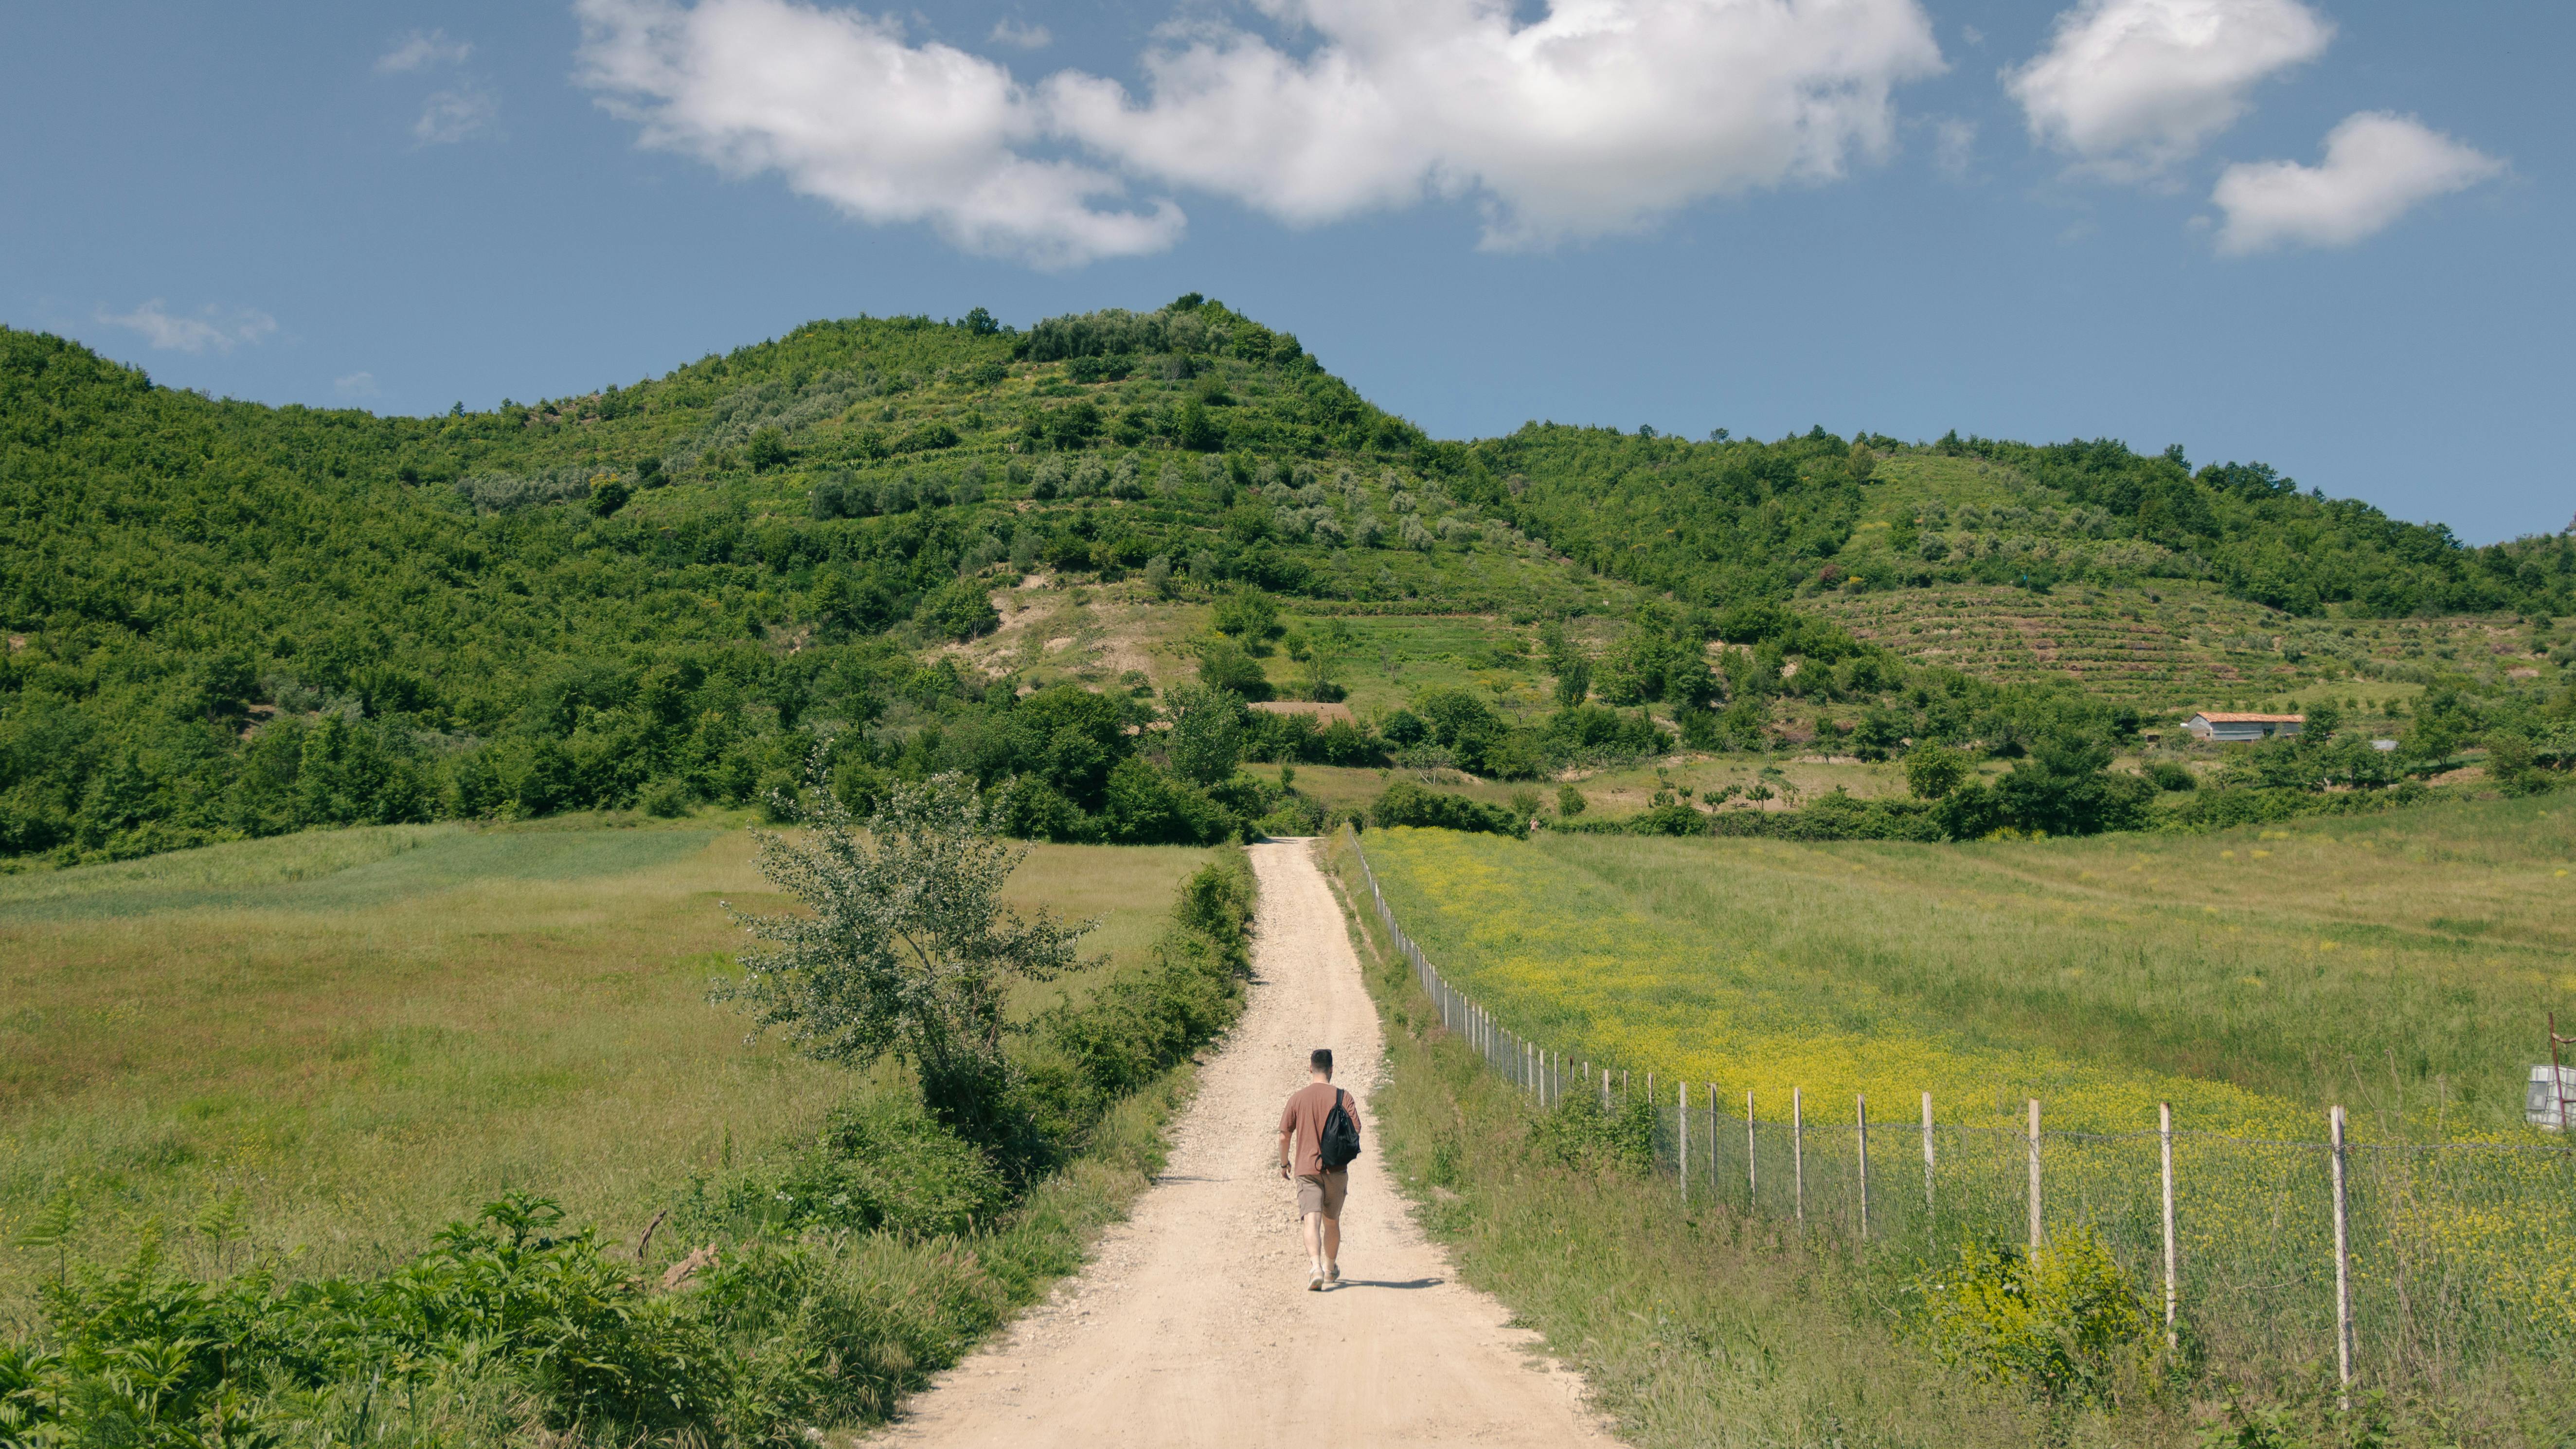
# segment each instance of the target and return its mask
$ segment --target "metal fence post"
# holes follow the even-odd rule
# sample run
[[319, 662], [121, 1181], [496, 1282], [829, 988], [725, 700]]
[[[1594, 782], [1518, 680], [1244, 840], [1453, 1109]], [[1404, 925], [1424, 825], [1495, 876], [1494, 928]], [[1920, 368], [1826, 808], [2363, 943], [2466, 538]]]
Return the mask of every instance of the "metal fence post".
[[1858, 1218], [1860, 1239], [1865, 1242], [1869, 1237], [1869, 1192], [1866, 1093], [1856, 1094], [1856, 1116], [1858, 1183]]
[[1926, 1091], [1921, 1094], [1922, 1142], [1927, 1235], [1932, 1230], [1935, 1211], [1935, 1145], [1932, 1092]]
[[1687, 1209], [1689, 1201], [1689, 1179], [1688, 1156], [1689, 1136], [1687, 1128], [1688, 1098], [1686, 1081], [1677, 1083], [1677, 1174], [1682, 1206]]
[[2350, 1411], [2354, 1333], [2351, 1315], [2348, 1239], [2345, 1109], [2338, 1104], [2330, 1110], [2330, 1125], [2334, 1221], [2335, 1276], [2339, 1405], [2344, 1411]]
[[1720, 1187], [1720, 1163], [1716, 1145], [1720, 1121], [1717, 1090], [1713, 1082], [1707, 1086], [1708, 1110], [1710, 1118], [1709, 1139], [1709, 1155], [1712, 1178], [1711, 1193], [1712, 1202], [1717, 1200]]
[[1795, 1220], [1802, 1229], [1804, 1224], [1803, 1120], [1802, 1089], [1793, 1087], [1792, 1110], [1792, 1134]]
[[1758, 1147], [1754, 1091], [1747, 1090], [1746, 1097], [1747, 1152], [1748, 1174], [1748, 1210], [1758, 1211]]
[[2178, 1330], [2177, 1326], [2178, 1292], [2172, 1110], [2169, 1103], [2159, 1103], [2162, 1182], [2162, 1236], [2166, 1333], [2169, 1351], [2178, 1351]]
[[2041, 1134], [2041, 1105], [2039, 1099], [2033, 1098], [2028, 1103], [2028, 1222], [2029, 1244], [2034, 1251], [2040, 1248], [2043, 1238]]

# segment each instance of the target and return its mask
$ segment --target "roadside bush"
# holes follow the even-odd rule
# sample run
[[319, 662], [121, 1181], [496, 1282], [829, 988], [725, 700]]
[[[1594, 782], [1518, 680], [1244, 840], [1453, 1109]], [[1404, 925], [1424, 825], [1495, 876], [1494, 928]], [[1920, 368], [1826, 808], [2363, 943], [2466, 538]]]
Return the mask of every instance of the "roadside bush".
[[686, 1239], [714, 1231], [739, 1238], [773, 1230], [795, 1233], [811, 1228], [888, 1233], [911, 1240], [965, 1233], [990, 1220], [1010, 1202], [1009, 1184], [988, 1158], [940, 1126], [910, 1099], [889, 1094], [859, 1097], [833, 1110], [818, 1138], [800, 1152], [718, 1179], [693, 1181], [675, 1210], [674, 1227]]
[[1552, 1108], [1537, 1116], [1528, 1137], [1530, 1154], [1541, 1163], [1588, 1173], [1622, 1173], [1641, 1176], [1654, 1170], [1655, 1109], [1638, 1094], [1607, 1109], [1588, 1091], [1572, 1090]]
[[2097, 1238], [2081, 1230], [2062, 1234], [2037, 1250], [1967, 1244], [1955, 1268], [1922, 1284], [1928, 1338], [1942, 1359], [1984, 1381], [2019, 1387], [2042, 1399], [2110, 1404], [2123, 1385], [2139, 1381], [2152, 1360], [2148, 1317], [2133, 1287]]
[[1462, 796], [1429, 790], [1410, 781], [1399, 780], [1391, 783], [1370, 811], [1371, 823], [1378, 826], [1414, 826], [1490, 833], [1519, 837], [1522, 824], [1504, 807], [1484, 804]]

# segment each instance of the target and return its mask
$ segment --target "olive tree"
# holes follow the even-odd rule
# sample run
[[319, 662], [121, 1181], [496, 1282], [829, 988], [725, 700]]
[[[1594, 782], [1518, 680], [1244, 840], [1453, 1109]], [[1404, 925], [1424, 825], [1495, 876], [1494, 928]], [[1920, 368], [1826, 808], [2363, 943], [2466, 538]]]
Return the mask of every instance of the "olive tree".
[[724, 906], [762, 946], [744, 954], [740, 980], [719, 983], [713, 991], [814, 1058], [862, 1067], [890, 1054], [915, 1068], [926, 1107], [969, 1140], [995, 1142], [1003, 1135], [1012, 1074], [1004, 1049], [1006, 994], [1014, 980], [1043, 981], [1078, 963], [1076, 943], [1094, 922], [1066, 923], [1045, 912], [1027, 919], [1001, 904], [1001, 889], [1027, 852], [1001, 838], [970, 780], [952, 773], [893, 787], [878, 810], [862, 823], [821, 783], [819, 755], [802, 837], [757, 832], [759, 870], [804, 911], [757, 915]]

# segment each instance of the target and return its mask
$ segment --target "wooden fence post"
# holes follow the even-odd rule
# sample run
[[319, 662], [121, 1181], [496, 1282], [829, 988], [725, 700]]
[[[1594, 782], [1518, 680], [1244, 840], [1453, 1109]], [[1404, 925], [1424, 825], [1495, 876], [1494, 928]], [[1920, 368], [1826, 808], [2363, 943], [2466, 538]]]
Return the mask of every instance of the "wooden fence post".
[[2162, 1236], [2166, 1333], [2169, 1351], [2178, 1351], [2178, 1288], [2172, 1110], [2169, 1103], [2159, 1103], [2160, 1124], [2162, 1207]]
[[2033, 1098], [2028, 1102], [2028, 1224], [2029, 1246], [2035, 1251], [2041, 1246], [2043, 1237], [2041, 1133], [2041, 1105], [2039, 1099]]
[[1932, 1093], [1926, 1091], [1921, 1094], [1922, 1142], [1927, 1234], [1932, 1230], [1935, 1220], [1935, 1174], [1936, 1154], [1934, 1130]]

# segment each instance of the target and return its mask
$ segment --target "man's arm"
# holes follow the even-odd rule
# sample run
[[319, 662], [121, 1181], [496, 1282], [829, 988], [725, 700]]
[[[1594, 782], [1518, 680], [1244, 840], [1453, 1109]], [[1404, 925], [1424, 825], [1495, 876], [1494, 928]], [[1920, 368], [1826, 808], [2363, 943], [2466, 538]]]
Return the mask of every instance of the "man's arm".
[[1293, 1123], [1282, 1128], [1279, 1137], [1279, 1158], [1280, 1172], [1283, 1178], [1290, 1176], [1292, 1172], [1294, 1137], [1294, 1128]]

